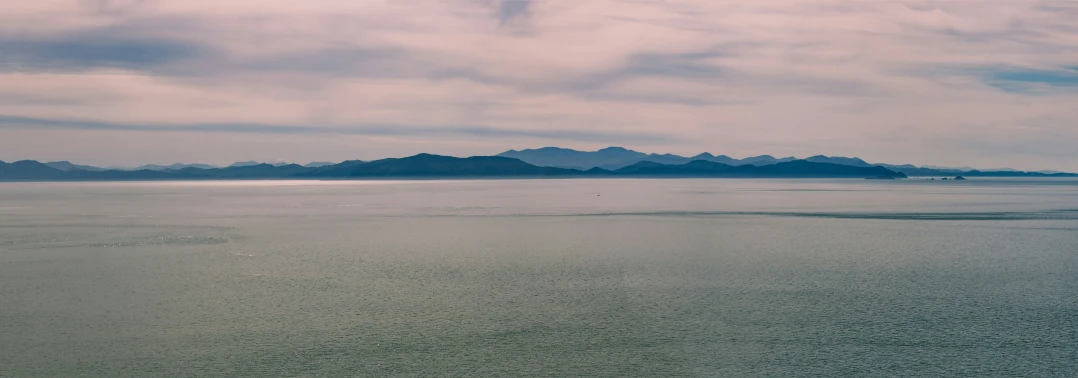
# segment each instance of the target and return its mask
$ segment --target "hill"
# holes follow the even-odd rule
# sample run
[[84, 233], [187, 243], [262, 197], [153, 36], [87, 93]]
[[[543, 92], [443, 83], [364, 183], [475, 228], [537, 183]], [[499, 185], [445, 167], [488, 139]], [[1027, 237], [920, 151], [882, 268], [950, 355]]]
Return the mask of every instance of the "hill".
[[874, 166], [859, 158], [839, 157], [837, 156], [831, 157], [820, 155], [810, 157], [803, 159], [810, 162], [824, 163], [828, 163], [852, 166], [865, 167]]
[[219, 167], [206, 164], [194, 164], [174, 163], [176, 164], [165, 165], [149, 164], [140, 166], [130, 170], [135, 171], [143, 170], [164, 171], [170, 171], [179, 170], [187, 168], [210, 169], [214, 169]]
[[592, 152], [553, 147], [544, 147], [539, 149], [513, 150], [505, 151], [495, 156], [518, 159], [527, 163], [538, 166], [570, 168], [584, 170], [595, 167], [603, 167], [607, 169], [622, 167], [644, 159], [649, 155], [619, 147], [609, 147]]
[[705, 152], [692, 157], [688, 157], [672, 154], [648, 154], [619, 147], [609, 147], [595, 151], [583, 151], [554, 147], [544, 147], [539, 149], [511, 150], [501, 153], [495, 156], [512, 157], [533, 165], [568, 168], [585, 170], [597, 167], [607, 170], [615, 170], [632, 165], [639, 162], [646, 161], [670, 165], [678, 165], [700, 160], [720, 163], [733, 166], [751, 164], [759, 166], [797, 160], [793, 157], [777, 158], [770, 155], [761, 155], [738, 160], [725, 155], [716, 156]]
[[663, 164], [650, 161], [642, 161], [613, 171], [613, 173], [621, 175], [669, 176], [691, 177], [702, 176], [712, 176], [719, 175], [730, 170], [733, 166], [721, 163], [702, 160], [695, 160], [684, 164], [676, 165]]
[[65, 176], [65, 171], [60, 170], [36, 161], [30, 160], [23, 160], [10, 163], [0, 161], [0, 181], [44, 180], [57, 179], [61, 178]]
[[86, 165], [82, 165], [74, 164], [68, 161], [58, 161], [54, 162], [43, 163], [50, 167], [58, 169], [62, 171], [82, 170], [89, 171], [100, 171], [107, 170], [104, 168], [97, 167]]
[[760, 166], [750, 165], [733, 166], [725, 164], [700, 160], [681, 165], [667, 165], [646, 161], [637, 163], [614, 171], [617, 175], [648, 176], [703, 177], [783, 178], [853, 178], [882, 177], [905, 178], [904, 174], [881, 167], [859, 167], [828, 163], [820, 163], [803, 160], [796, 160]]
[[428, 154], [419, 154], [412, 157], [383, 159], [364, 163], [341, 164], [324, 167], [316, 171], [298, 173], [298, 177], [323, 177], [327, 178], [342, 177], [485, 177], [556, 176], [580, 175], [584, 173], [578, 170], [552, 167], [539, 167], [513, 158], [494, 156], [480, 156], [461, 158]]

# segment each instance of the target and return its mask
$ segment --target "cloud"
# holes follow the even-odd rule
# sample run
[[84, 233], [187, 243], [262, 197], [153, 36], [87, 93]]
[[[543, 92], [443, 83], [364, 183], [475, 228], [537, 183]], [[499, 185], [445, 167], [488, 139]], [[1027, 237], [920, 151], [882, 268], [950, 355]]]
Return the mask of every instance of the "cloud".
[[526, 13], [532, 0], [496, 0], [498, 3], [498, 15], [500, 20], [503, 24]]
[[628, 56], [616, 66], [606, 71], [564, 80], [567, 86], [579, 89], [598, 89], [618, 82], [635, 78], [656, 77], [661, 77], [686, 80], [706, 80], [718, 78], [724, 71], [722, 67], [707, 62], [708, 59], [721, 56], [721, 52], [713, 51], [704, 51], [700, 52], [674, 53], [636, 53]]
[[106, 68], [148, 71], [158, 67], [183, 61], [204, 58], [212, 54], [210, 49], [200, 45], [164, 39], [141, 39], [137, 37], [120, 37], [106, 34], [88, 33], [82, 33], [75, 35], [66, 35], [54, 38], [7, 40], [0, 39], [0, 69], [21, 72], [80, 72]]
[[942, 80], [951, 77], [969, 77], [974, 78], [986, 85], [1012, 94], [1025, 95], [1036, 95], [1040, 96], [1067, 91], [1073, 92], [1078, 90], [1078, 72], [1066, 66], [1060, 67], [1035, 68], [997, 65], [993, 66], [954, 67], [948, 66], [923, 68], [910, 73], [916, 75], [922, 75], [938, 80]]
[[1010, 68], [1008, 69], [994, 69], [988, 70], [982, 75], [982, 79], [988, 84], [1007, 91], [1022, 93], [1028, 93], [1030, 88], [1036, 86], [1044, 86], [1060, 88], [1078, 89], [1078, 73], [1064, 69], [1053, 70]]
[[0, 115], [0, 129], [57, 129], [103, 131], [158, 132], [257, 134], [394, 136], [420, 135], [425, 136], [475, 137], [492, 138], [519, 137], [566, 141], [580, 141], [601, 142], [610, 141], [633, 142], [668, 142], [669, 138], [659, 134], [637, 133], [611, 133], [571, 130], [526, 130], [502, 129], [483, 126], [465, 125], [426, 125], [380, 124], [328, 126], [308, 126], [238, 123], [172, 124], [167, 123], [141, 124], [134, 124], [81, 120], [49, 119]]

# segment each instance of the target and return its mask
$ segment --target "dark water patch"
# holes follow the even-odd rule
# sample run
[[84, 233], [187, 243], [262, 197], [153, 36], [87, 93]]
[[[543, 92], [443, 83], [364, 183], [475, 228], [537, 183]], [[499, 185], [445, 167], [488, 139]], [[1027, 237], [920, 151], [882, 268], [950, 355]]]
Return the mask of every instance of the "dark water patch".
[[870, 219], [893, 220], [982, 220], [989, 221], [1012, 220], [1065, 220], [1078, 219], [1078, 210], [1050, 210], [1046, 211], [1020, 212], [976, 212], [954, 213], [859, 213], [852, 212], [846, 213], [774, 213], [779, 216], [845, 219]]

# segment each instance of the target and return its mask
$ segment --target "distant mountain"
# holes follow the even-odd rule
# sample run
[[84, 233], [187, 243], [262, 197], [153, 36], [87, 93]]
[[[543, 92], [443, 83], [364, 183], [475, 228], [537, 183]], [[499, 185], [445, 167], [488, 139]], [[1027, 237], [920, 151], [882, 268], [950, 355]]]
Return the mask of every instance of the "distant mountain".
[[13, 163], [0, 162], [0, 181], [25, 181], [46, 180], [71, 181], [94, 180], [158, 180], [175, 179], [179, 180], [196, 179], [236, 179], [259, 178], [286, 178], [309, 169], [294, 164], [277, 167], [267, 164], [262, 164], [251, 166], [206, 169], [194, 167], [188, 167], [176, 170], [169, 169], [161, 170], [142, 169], [138, 170], [111, 170], [93, 171], [79, 170], [63, 171], [35, 161], [21, 161]]
[[872, 177], [876, 178], [883, 177], [906, 178], [906, 175], [880, 166], [861, 167], [831, 163], [813, 162], [805, 160], [794, 160], [756, 167], [751, 165], [738, 166], [733, 169], [737, 174], [742, 169], [747, 177]]
[[796, 158], [794, 157], [776, 158], [770, 155], [759, 155], [761, 156], [750, 157], [739, 160], [739, 165], [751, 164], [759, 166], [766, 165], [774, 164], [796, 160]]
[[[669, 154], [649, 154], [642, 159], [635, 162], [645, 161], [663, 164], [684, 164], [692, 161], [692, 159], [677, 155]], [[606, 168], [614, 169], [621, 168], [609, 164]]]
[[643, 153], [630, 150], [620, 147], [609, 147], [592, 152], [553, 147], [544, 147], [539, 149], [511, 150], [501, 153], [495, 156], [514, 158], [538, 166], [569, 168], [584, 170], [594, 167], [608, 167], [619, 168], [645, 159], [648, 155]]
[[943, 170], [927, 168], [920, 168], [916, 167], [912, 168], [903, 167], [885, 166], [885, 167], [912, 177], [925, 176], [955, 176], [963, 174], [966, 171], [950, 170]]
[[68, 161], [57, 161], [55, 162], [49, 162], [44, 164], [50, 167], [64, 171], [80, 170], [91, 171], [103, 171], [107, 169], [103, 168], [86, 165], [80, 165], [74, 164]]
[[687, 157], [671, 154], [648, 154], [619, 147], [609, 147], [596, 151], [579, 151], [570, 149], [553, 147], [546, 147], [538, 149], [511, 150], [498, 154], [497, 156], [517, 158], [532, 165], [568, 168], [584, 170], [597, 167], [607, 170], [616, 170], [643, 161], [648, 161], [662, 164], [675, 165], [684, 164], [698, 160], [710, 161], [730, 165], [742, 165], [746, 164], [765, 165], [796, 160], [794, 157], [778, 158], [768, 155], [764, 155], [738, 160], [725, 155], [715, 156], [709, 153], [702, 153], [692, 157]]
[[[668, 177], [821, 178], [826, 177], [849, 178], [900, 178], [912, 176], [1021, 177], [1078, 177], [1078, 174], [1010, 171], [942, 171], [901, 165], [894, 169], [878, 165], [872, 166], [848, 165], [864, 163], [862, 159], [818, 156], [813, 159], [819, 161], [777, 159], [766, 155], [752, 158], [764, 164], [729, 164], [712, 160], [744, 162], [729, 157], [701, 154], [684, 163], [667, 164], [651, 160], [679, 162], [686, 158], [675, 155], [644, 155], [642, 160], [614, 169], [592, 167], [586, 170], [539, 166], [514, 158], [499, 156], [479, 156], [463, 158], [425, 154], [410, 157], [385, 159], [368, 162], [355, 160], [315, 167], [306, 167], [295, 164], [275, 165], [262, 163], [221, 168], [202, 168], [190, 166], [179, 169], [149, 170], [102, 170], [94, 171], [79, 169], [63, 170], [34, 161], [0, 162], [0, 181], [160, 180], [278, 179], [350, 179], [396, 177], [404, 178], [535, 177]], [[847, 164], [837, 164], [820, 160], [842, 162]]]
[[[533, 165], [578, 169], [586, 171], [595, 168], [613, 172], [640, 162], [651, 162], [668, 165], [682, 165], [694, 161], [709, 161], [733, 166], [752, 165], [759, 167], [798, 160], [795, 156], [777, 158], [771, 155], [762, 155], [738, 159], [723, 155], [716, 156], [706, 152], [691, 157], [687, 157], [671, 154], [648, 154], [619, 147], [610, 147], [595, 151], [583, 151], [554, 147], [546, 147], [537, 149], [507, 151], [497, 155], [516, 158]], [[953, 168], [927, 165], [919, 167], [911, 164], [903, 164], [899, 165], [879, 163], [874, 164], [857, 157], [816, 155], [801, 160], [817, 163], [825, 163], [857, 167], [870, 167], [879, 166], [910, 176], [956, 176], [971, 171], [978, 171], [974, 175], [1016, 176], [1041, 174], [1050, 176], [1059, 173], [1055, 171], [1023, 172], [1007, 168], [978, 170], [968, 167]]]
[[310, 177], [327, 177], [330, 175], [326, 172], [342, 172], [345, 168], [353, 167], [367, 163], [360, 160], [349, 160], [343, 162], [326, 166], [316, 167], [309, 167], [307, 171], [300, 174], [301, 176]]
[[899, 169], [916, 169], [920, 168], [916, 166], [911, 164], [904, 164], [900, 165], [886, 164], [881, 163], [877, 164], [874, 165], [877, 165], [882, 166], [886, 168], [894, 170]]
[[305, 166], [303, 167], [314, 168], [333, 165], [336, 163], [326, 162], [311, 162], [302, 166]]
[[140, 166], [130, 170], [134, 171], [143, 170], [163, 171], [174, 170], [179, 170], [187, 168], [210, 169], [218, 168], [218, 167], [206, 164], [190, 164], [176, 163], [168, 165], [163, 165], [149, 164]]
[[61, 177], [52, 179], [58, 181], [119, 181], [142, 180], [158, 180], [183, 179], [173, 171], [163, 170], [165, 171], [142, 169], [144, 170], [117, 170], [95, 171], [86, 171], [78, 170], [68, 172]]
[[341, 167], [334, 166], [324, 167], [319, 171], [299, 174], [299, 176], [318, 177], [479, 177], [536, 176], [556, 176], [579, 175], [584, 172], [578, 170], [550, 167], [541, 167], [526, 163], [518, 159], [499, 156], [480, 156], [461, 158], [428, 154], [421, 154], [409, 157], [385, 159], [356, 164], [341, 163]]
[[716, 156], [706, 152], [697, 155], [690, 158], [689, 157], [690, 161], [695, 160], [702, 160], [715, 162], [730, 165], [741, 165], [742, 163], [738, 160], [725, 155]]
[[10, 163], [0, 161], [0, 181], [44, 180], [63, 178], [66, 172], [36, 161], [28, 160], [23, 160]]
[[643, 161], [614, 171], [615, 174], [624, 175], [695, 177], [722, 177], [783, 178], [849, 177], [856, 178], [879, 177], [906, 178], [906, 175], [881, 167], [859, 167], [837, 164], [812, 162], [805, 160], [797, 160], [759, 166], [749, 164], [745, 165], [733, 166], [715, 162], [697, 160], [686, 164], [678, 165], [666, 165], [647, 161]]
[[[283, 162], [279, 162], [265, 163], [254, 161], [245, 161], [243, 162], [237, 162], [230, 164], [227, 168], [255, 166], [263, 164], [267, 164], [279, 167], [282, 166], [291, 165], [294, 163]], [[333, 163], [323, 163], [327, 165], [331, 165]]]
[[187, 168], [173, 172], [178, 176], [182, 178], [203, 179], [239, 179], [262, 178], [284, 178], [305, 172], [310, 169], [295, 164], [291, 164], [276, 166], [269, 164], [262, 163], [254, 165], [231, 166], [226, 168], [210, 169]]
[[821, 163], [829, 163], [843, 165], [863, 167], [868, 167], [872, 165], [859, 158], [837, 157], [839, 156], [831, 157], [820, 155], [805, 158], [806, 161]]
[[952, 171], [961, 172], [975, 170], [974, 168], [966, 166], [960, 167], [950, 167], [931, 165], [922, 165], [921, 168], [938, 170], [943, 171]]
[[726, 172], [735, 167], [731, 165], [703, 160], [695, 160], [684, 164], [676, 165], [663, 164], [651, 161], [641, 161], [636, 163], [613, 171], [613, 173], [621, 175], [638, 175], [661, 176], [710, 176]]

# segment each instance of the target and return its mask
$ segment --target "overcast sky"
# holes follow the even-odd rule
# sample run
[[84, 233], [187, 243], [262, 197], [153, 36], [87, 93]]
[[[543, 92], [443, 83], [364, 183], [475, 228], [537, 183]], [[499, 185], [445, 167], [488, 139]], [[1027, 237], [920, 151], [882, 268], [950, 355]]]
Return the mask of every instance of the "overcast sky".
[[1078, 170], [1078, 1], [939, 1], [631, 0], [345, 0], [64, 0], [30, 1], [0, 0], [0, 160], [63, 160], [100, 165], [187, 162], [222, 163], [244, 160], [305, 162], [395, 157], [424, 152], [463, 156], [545, 146], [595, 149], [613, 145], [659, 153], [806, 156], [818, 154], [861, 157], [872, 162]]

